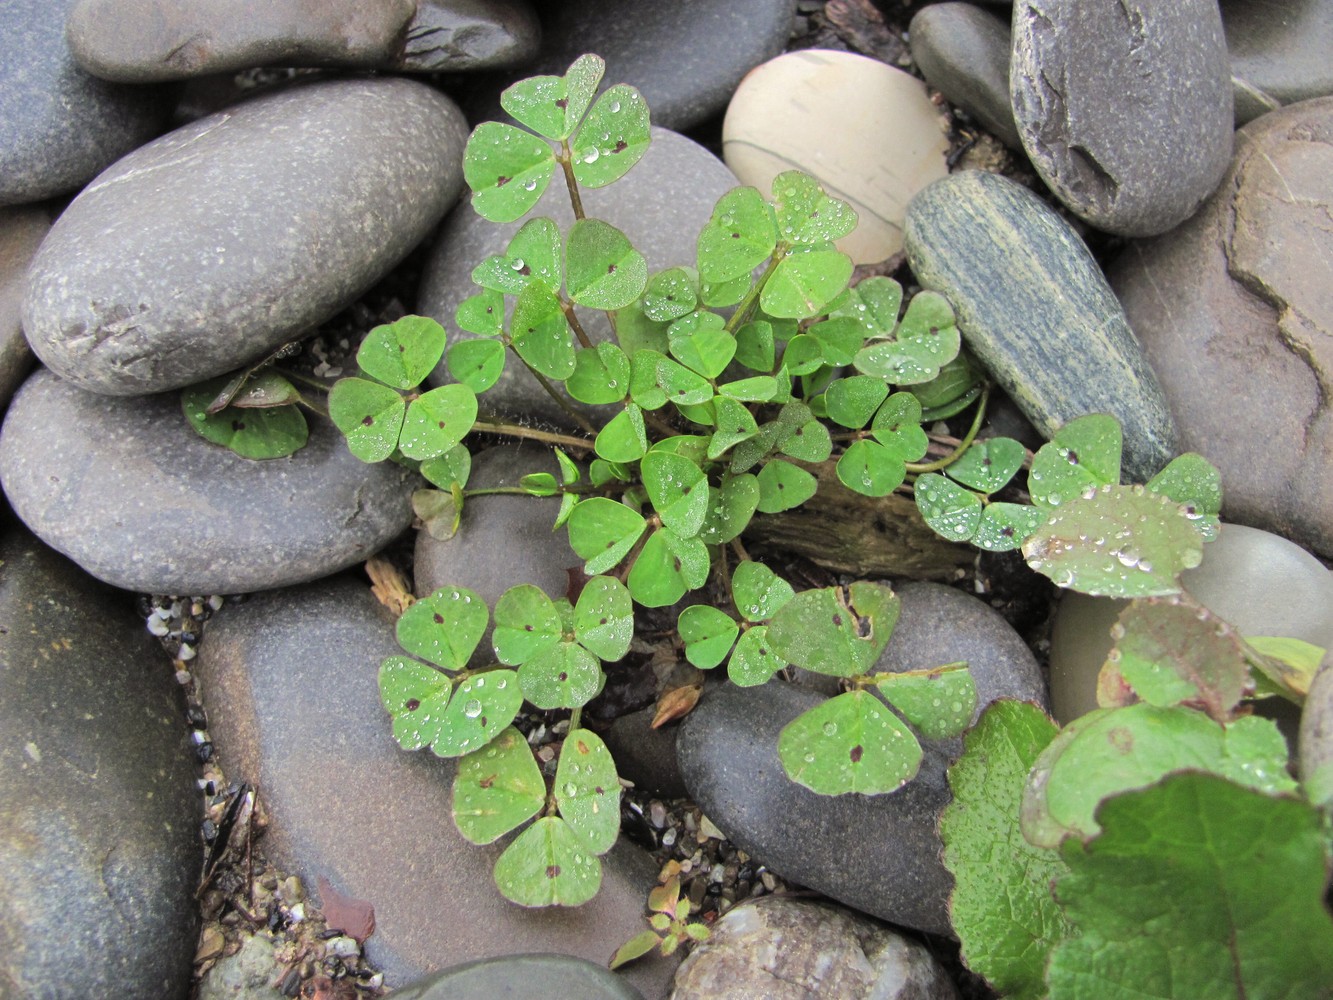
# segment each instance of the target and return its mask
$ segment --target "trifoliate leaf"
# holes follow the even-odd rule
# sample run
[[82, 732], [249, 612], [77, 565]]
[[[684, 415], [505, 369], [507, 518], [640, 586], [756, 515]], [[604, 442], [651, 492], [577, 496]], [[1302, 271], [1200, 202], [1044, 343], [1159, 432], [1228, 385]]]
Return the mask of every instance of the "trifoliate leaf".
[[1194, 525], [1175, 503], [1137, 486], [1104, 486], [1095, 492], [1062, 504], [1022, 547], [1029, 566], [1062, 586], [1096, 596], [1133, 597], [1156, 596], [1180, 592], [1179, 575], [1183, 570], [1199, 565], [1202, 557], [1202, 540]]
[[751, 272], [769, 259], [777, 243], [777, 230], [772, 209], [754, 187], [738, 187], [720, 197], [698, 240], [698, 271], [705, 283], [716, 285], [722, 283], [739, 282], [738, 295], [729, 302], [709, 301], [706, 288], [704, 301], [711, 305], [734, 304], [749, 286]]
[[855, 364], [860, 371], [899, 385], [914, 385], [929, 382], [938, 376], [940, 369], [958, 355], [961, 343], [952, 308], [944, 297], [934, 292], [922, 291], [913, 298], [899, 325], [889, 339], [869, 344], [856, 355]]
[[182, 409], [189, 423], [206, 440], [229, 448], [241, 457], [253, 459], [282, 458], [302, 448], [308, 440], [308, 426], [304, 417], [295, 406], [253, 409], [229, 406], [214, 414], [207, 413], [208, 402], [216, 396], [220, 386], [226, 381], [225, 376], [182, 391]]
[[919, 743], [906, 726], [887, 707], [867, 691], [859, 690], [841, 694], [803, 713], [782, 729], [779, 738], [779, 756], [790, 779], [821, 794], [834, 795], [850, 793], [877, 794], [895, 791], [916, 775], [923, 754]]
[[919, 403], [910, 392], [896, 392], [890, 395], [874, 416], [871, 427], [872, 436], [895, 457], [905, 462], [913, 462], [924, 456], [930, 441], [921, 426], [921, 412]]
[[467, 385], [455, 383], [430, 390], [408, 404], [399, 439], [399, 448], [405, 457], [417, 459], [429, 459], [443, 455], [456, 445], [471, 431], [477, 415], [477, 402], [475, 392]]
[[448, 450], [444, 455], [421, 462], [420, 472], [427, 480], [445, 491], [455, 484], [461, 487], [465, 487], [470, 477], [471, 465], [471, 456], [465, 445], [460, 444]]
[[488, 745], [461, 758], [453, 785], [452, 817], [460, 833], [470, 842], [479, 845], [489, 844], [517, 827], [540, 811], [545, 802], [546, 786], [532, 751], [523, 735], [516, 728], [508, 727], [500, 732]]
[[939, 824], [944, 846], [943, 860], [956, 882], [949, 903], [951, 921], [959, 937], [967, 967], [984, 976], [996, 990], [1017, 1000], [1041, 1000], [1045, 995], [1044, 972], [1049, 951], [1070, 933], [1070, 926], [1051, 894], [1051, 884], [1068, 870], [1056, 852], [1031, 845], [1022, 835], [1018, 820], [1025, 780], [1033, 763], [1058, 730], [1037, 706], [1008, 700], [992, 703], [964, 739], [964, 754], [947, 772], [953, 800], [943, 811]]
[[567, 379], [575, 369], [575, 353], [566, 319], [556, 294], [540, 282], [530, 282], [517, 297], [511, 324], [512, 345], [521, 358], [535, 370], [546, 377], [560, 381]]
[[975, 442], [954, 462], [945, 470], [951, 478], [984, 494], [992, 494], [1003, 488], [1022, 465], [1025, 455], [1024, 447], [1016, 440], [1003, 437], [998, 437]]
[[443, 587], [416, 602], [401, 615], [395, 628], [398, 641], [404, 650], [430, 662], [452, 670], [462, 669], [467, 663], [485, 631], [490, 616], [485, 603], [474, 591], [459, 587]]
[[1078, 498], [1089, 489], [1119, 483], [1123, 435], [1119, 421], [1107, 414], [1090, 414], [1071, 421], [1056, 432], [1051, 440], [1035, 453], [1029, 475], [1029, 490], [1034, 504], [1047, 508], [1055, 508]]
[[563, 76], [540, 75], [521, 80], [504, 90], [500, 97], [501, 106], [517, 121], [548, 138], [558, 141], [568, 138], [582, 119], [590, 104], [605, 71], [605, 62], [600, 56], [585, 54], [576, 59]]
[[615, 844], [620, 831], [620, 784], [612, 755], [601, 738], [588, 729], [579, 728], [571, 731], [562, 746], [553, 788], [560, 813], [573, 831], [594, 854], [603, 854]]
[[890, 334], [898, 324], [898, 316], [903, 297], [903, 290], [898, 282], [888, 277], [874, 276], [861, 281], [853, 288], [849, 289], [846, 297], [830, 305], [830, 315], [851, 317], [859, 321], [863, 329], [862, 339]]
[[554, 153], [545, 141], [523, 130], [498, 122], [487, 122], [478, 126], [468, 139], [464, 153], [464, 177], [473, 193], [472, 207], [483, 217], [493, 222], [503, 223], [515, 221], [530, 211], [546, 190], [556, 167]]
[[778, 671], [788, 664], [773, 652], [767, 638], [767, 626], [756, 626], [745, 631], [740, 637], [728, 663], [728, 676], [732, 683], [742, 687], [758, 686], [765, 683]]
[[818, 488], [818, 482], [815, 476], [805, 470], [779, 459], [773, 459], [766, 463], [756, 478], [761, 492], [757, 509], [765, 513], [777, 513], [799, 506], [815, 494]]
[[652, 320], [670, 322], [694, 311], [698, 303], [698, 274], [691, 269], [683, 267], [674, 267], [657, 273], [650, 278], [645, 290], [642, 302], [645, 315]]
[[594, 219], [580, 219], [574, 223], [568, 237], [566, 253], [566, 282], [570, 298], [578, 304], [597, 309], [610, 310], [620, 309], [635, 301], [643, 291], [647, 281], [647, 262], [620, 230], [602, 221]]
[[647, 438], [642, 412], [635, 403], [627, 403], [624, 409], [607, 423], [597, 435], [594, 446], [597, 455], [610, 462], [627, 463], [640, 459], [647, 451]]
[[1177, 770], [1206, 770], [1265, 792], [1291, 792], [1297, 787], [1286, 771], [1287, 747], [1273, 722], [1257, 716], [1244, 717], [1224, 728], [1200, 712], [1184, 708], [1162, 708], [1142, 703], [1119, 708], [1095, 710], [1069, 724], [1039, 757], [1028, 779], [1023, 800], [1022, 825], [1024, 835], [1035, 845], [1055, 848], [1066, 835], [1090, 837], [1100, 830], [1093, 816], [1099, 804], [1113, 794], [1152, 783]]
[[846, 202], [828, 196], [816, 180], [802, 171], [792, 170], [777, 175], [772, 183], [773, 205], [780, 239], [788, 243], [808, 244], [834, 241], [849, 234], [857, 225], [857, 214]]
[[575, 369], [566, 382], [566, 389], [573, 398], [581, 402], [592, 404], [608, 404], [622, 402], [630, 391], [630, 362], [621, 349], [612, 343], [602, 342], [591, 348], [581, 348], [575, 354]]
[[734, 445], [755, 435], [758, 431], [757, 423], [747, 407], [738, 401], [726, 396], [717, 396], [714, 401], [716, 417], [716, 429], [710, 441], [707, 455], [709, 459], [716, 459]]
[[397, 391], [379, 383], [359, 378], [343, 378], [333, 385], [328, 401], [330, 418], [346, 437], [349, 450], [363, 462], [379, 462], [389, 457], [397, 446], [406, 408], [403, 398]]
[[447, 366], [452, 377], [476, 393], [484, 392], [493, 386], [503, 372], [506, 355], [505, 346], [497, 340], [459, 340], [448, 349]]
[[588, 702], [601, 691], [605, 678], [599, 662], [595, 656], [576, 642], [564, 640], [547, 647], [536, 653], [519, 668], [518, 677], [524, 698], [540, 709], [576, 708]]
[[906, 468], [904, 462], [876, 441], [862, 439], [852, 443], [836, 464], [836, 472], [840, 481], [851, 490], [872, 497], [888, 496], [905, 480]]
[[985, 506], [971, 540], [977, 547], [994, 552], [1010, 551], [1020, 547], [1044, 522], [1045, 516], [1043, 511], [1033, 506], [999, 502], [993, 502]]
[[652, 451], [642, 458], [640, 468], [644, 486], [662, 523], [682, 537], [698, 535], [708, 511], [709, 496], [706, 477], [698, 465], [684, 456], [662, 451]]
[[707, 579], [710, 561], [707, 549], [697, 538], [682, 538], [666, 528], [661, 528], [647, 539], [626, 580], [633, 599], [647, 607], [667, 607], [681, 599], [687, 591], [702, 586]]
[[698, 669], [711, 669], [725, 660], [739, 633], [739, 627], [734, 619], [722, 611], [709, 605], [693, 605], [683, 610], [679, 616], [677, 630], [684, 644], [686, 659]]
[[456, 757], [481, 748], [512, 722], [522, 704], [523, 696], [514, 671], [495, 670], [468, 678], [458, 685], [454, 695], [439, 718], [439, 731], [431, 745], [432, 752], [441, 757]]
[[625, 505], [604, 497], [595, 497], [578, 503], [571, 514], [568, 523], [569, 544], [578, 556], [586, 561], [584, 571], [592, 576], [613, 568], [627, 555], [644, 531], [647, 523], [640, 514]]
[[882, 696], [928, 739], [944, 739], [959, 736], [970, 724], [977, 701], [977, 692], [967, 663], [958, 663], [931, 669], [875, 674], [877, 686]]
[[466, 299], [455, 310], [455, 323], [464, 331], [488, 337], [498, 336], [503, 332], [504, 316], [504, 300], [503, 293], [497, 289], [484, 288], [481, 292]]
[[827, 427], [819, 421], [813, 419], [799, 426], [783, 440], [780, 449], [781, 453], [804, 462], [815, 463], [823, 462], [830, 457], [832, 450], [832, 441]]
[[760, 372], [772, 372], [775, 366], [775, 345], [772, 324], [765, 321], [751, 321], [741, 326], [735, 335], [737, 346], [735, 356], [736, 361], [752, 370]]
[[761, 293], [760, 300], [763, 310], [774, 317], [800, 319], [815, 316], [845, 288], [852, 271], [851, 259], [837, 250], [820, 248], [816, 246], [793, 250], [773, 270]]
[[1056, 894], [1080, 932], [1054, 949], [1048, 972], [1051, 1000], [1071, 1000], [1092, 996], [1114, 1000], [1152, 996], [1176, 1000], [1244, 1000], [1259, 997], [1312, 998], [1333, 995], [1333, 919], [1323, 901], [1329, 864], [1327, 843], [1319, 812], [1300, 799], [1271, 797], [1206, 774], [1183, 774], [1105, 802], [1097, 817], [1105, 832], [1089, 844], [1068, 841], [1061, 852], [1071, 871], [1056, 887]]
[[628, 84], [617, 84], [601, 94], [573, 139], [571, 151], [572, 169], [577, 182], [587, 188], [599, 188], [611, 183], [624, 175], [641, 159], [650, 144], [651, 137], [649, 108], [639, 91]]
[[839, 379], [830, 386], [826, 394], [826, 404], [829, 418], [845, 427], [858, 429], [867, 425], [888, 395], [888, 388], [883, 379], [862, 375], [854, 375]]
[[579, 643], [603, 661], [614, 662], [624, 657], [629, 650], [634, 626], [631, 597], [626, 587], [615, 578], [598, 575], [585, 582], [573, 612], [575, 636]]
[[416, 388], [435, 367], [444, 353], [445, 332], [438, 322], [428, 317], [408, 315], [393, 323], [375, 327], [366, 336], [357, 352], [357, 363], [367, 375], [397, 389], [405, 390]]
[[724, 473], [720, 487], [708, 487], [708, 508], [704, 523], [698, 534], [699, 539], [709, 545], [724, 544], [739, 536], [749, 524], [758, 506], [761, 492], [756, 476], [748, 474], [733, 475]]
[[502, 664], [519, 665], [560, 640], [562, 631], [561, 621], [555, 603], [539, 588], [529, 583], [510, 588], [497, 601], [494, 611], [495, 626], [492, 641], [497, 658]]
[[736, 340], [725, 328], [725, 320], [716, 313], [704, 311], [688, 314], [673, 322], [668, 330], [671, 354], [684, 365], [705, 378], [717, 378], [732, 360], [736, 350]]
[[916, 505], [926, 523], [938, 534], [952, 541], [968, 541], [977, 532], [983, 512], [983, 505], [979, 496], [936, 473], [928, 473], [920, 476], [913, 486]]
[[1193, 453], [1186, 453], [1175, 458], [1146, 484], [1147, 490], [1165, 496], [1183, 507], [1186, 515], [1194, 523], [1206, 542], [1215, 539], [1220, 529], [1219, 514], [1221, 503], [1221, 484], [1219, 471], [1201, 456]]
[[732, 575], [732, 597], [737, 609], [748, 622], [759, 622], [769, 619], [795, 596], [794, 591], [790, 584], [776, 574], [767, 565], [750, 559], [738, 565]]
[[440, 721], [453, 691], [451, 679], [440, 671], [407, 657], [395, 656], [384, 660], [379, 669], [378, 682], [382, 703], [391, 716], [395, 740], [405, 750], [417, 750], [430, 744], [438, 736]]
[[555, 905], [578, 906], [589, 901], [596, 895], [601, 883], [601, 865], [599, 860], [573, 831], [562, 817], [546, 816], [540, 818], [520, 834], [495, 863], [494, 877], [501, 894], [511, 901], [523, 906], [534, 907]]
[[774, 613], [769, 624], [768, 638], [777, 655], [786, 661], [804, 669], [833, 676], [848, 677], [869, 671], [889, 638], [898, 617], [900, 601], [886, 585], [858, 582], [850, 587], [850, 601], [840, 588], [830, 587], [799, 593]]

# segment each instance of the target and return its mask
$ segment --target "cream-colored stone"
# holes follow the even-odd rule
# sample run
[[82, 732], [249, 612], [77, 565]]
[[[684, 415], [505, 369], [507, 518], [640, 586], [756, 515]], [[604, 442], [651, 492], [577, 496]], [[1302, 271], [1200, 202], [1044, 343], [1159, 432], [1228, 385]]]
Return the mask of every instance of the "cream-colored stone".
[[783, 55], [757, 67], [744, 79], [729, 105], [723, 128], [723, 152], [726, 163], [743, 182], [769, 194], [773, 178], [785, 170], [801, 169], [816, 177], [831, 194], [849, 202], [859, 215], [858, 229], [837, 243], [858, 264], [884, 260], [902, 248], [902, 228], [907, 202], [918, 191], [947, 173], [945, 158], [948, 146], [937, 109], [930, 102], [925, 86], [911, 75], [868, 57], [838, 51], [804, 50]]

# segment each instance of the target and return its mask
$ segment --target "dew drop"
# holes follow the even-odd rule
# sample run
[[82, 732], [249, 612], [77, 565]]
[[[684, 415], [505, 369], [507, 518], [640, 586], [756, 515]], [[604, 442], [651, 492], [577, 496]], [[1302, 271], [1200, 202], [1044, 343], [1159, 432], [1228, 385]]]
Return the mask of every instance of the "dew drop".
[[464, 705], [464, 715], [469, 718], [476, 718], [482, 713], [482, 703], [476, 699], [471, 699]]
[[824, 734], [831, 737], [837, 734], [837, 724], [831, 720], [823, 724], [822, 729]]

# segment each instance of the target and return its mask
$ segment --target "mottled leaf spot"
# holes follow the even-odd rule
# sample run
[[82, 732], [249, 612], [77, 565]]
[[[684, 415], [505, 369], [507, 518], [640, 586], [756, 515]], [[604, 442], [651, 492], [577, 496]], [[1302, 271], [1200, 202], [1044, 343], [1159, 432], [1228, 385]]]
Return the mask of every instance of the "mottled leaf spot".
[[849, 750], [849, 758], [853, 764], [858, 763], [861, 761], [863, 754], [863, 746], [859, 744]]
[[509, 183], [512, 178], [503, 175], [498, 177], [496, 183], [496, 187], [501, 187]]
[[546, 877], [549, 879], [556, 879], [561, 873], [560, 865], [548, 865], [545, 871]]
[[412, 698], [407, 701], [404, 707], [408, 712], [416, 711], [420, 706], [420, 699]]
[[374, 418], [369, 415], [362, 418], [361, 423], [364, 426], [370, 426], [374, 424]]
[[438, 612], [433, 614], [433, 619], [436, 624], [443, 624], [444, 620], [443, 616]]
[[1128, 755], [1133, 751], [1134, 739], [1132, 732], [1128, 728], [1118, 727], [1111, 730], [1107, 735], [1108, 741], [1114, 750], [1123, 755]]

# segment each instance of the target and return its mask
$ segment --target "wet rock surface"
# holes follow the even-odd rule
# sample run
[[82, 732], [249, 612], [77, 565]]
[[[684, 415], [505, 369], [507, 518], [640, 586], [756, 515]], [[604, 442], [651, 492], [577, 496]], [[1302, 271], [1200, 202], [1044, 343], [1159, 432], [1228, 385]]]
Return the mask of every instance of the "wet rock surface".
[[[603, 884], [596, 900], [575, 909], [526, 910], [501, 898], [490, 871], [504, 844], [479, 848], [464, 840], [449, 818], [455, 760], [399, 750], [380, 702], [376, 673], [383, 657], [399, 654], [391, 615], [376, 603], [365, 586], [348, 579], [333, 579], [301, 588], [256, 595], [243, 605], [230, 605], [213, 619], [197, 670], [206, 696], [228, 710], [210, 726], [219, 753], [234, 780], [248, 780], [264, 789], [271, 820], [266, 839], [269, 856], [313, 886], [321, 875], [340, 893], [373, 904], [377, 928], [366, 949], [392, 987], [458, 963], [522, 952], [558, 952], [602, 964], [642, 923], [646, 891], [654, 882], [655, 866], [642, 850], [623, 840], [603, 858]], [[674, 961], [638, 962], [622, 975], [649, 999], [665, 996]], [[467, 919], [444, 919], [443, 914], [465, 914]]]
[[536, 13], [526, 0], [419, 0], [407, 29], [402, 51], [391, 67], [399, 71], [421, 73], [475, 71], [525, 64], [538, 55], [541, 47], [542, 28]]
[[390, 994], [394, 1000], [494, 1000], [498, 997], [523, 997], [532, 1000], [562, 1000], [577, 997], [581, 1000], [642, 1000], [642, 995], [620, 977], [597, 964], [564, 955], [536, 954], [532, 955], [509, 955], [499, 958], [482, 960], [450, 968]]
[[1276, 6], [1257, 0], [1221, 0], [1220, 6], [1233, 75], [1248, 86], [1264, 93], [1283, 105], [1333, 93], [1333, 66], [1328, 57], [1333, 41], [1333, 5], [1324, 0], [1301, 0]]
[[[1160, 238], [1132, 243], [1108, 270], [1110, 280], [1165, 392], [1180, 431], [1180, 448], [1200, 452], [1218, 467], [1222, 476], [1224, 518], [1276, 532], [1323, 553], [1333, 553], [1333, 417], [1328, 405], [1333, 367], [1333, 298], [1325, 269], [1311, 262], [1333, 260], [1333, 238], [1326, 223], [1333, 201], [1333, 98], [1319, 98], [1258, 118], [1236, 134], [1237, 155], [1217, 193], [1193, 219]], [[1240, 408], [1223, 418], [1218, 400], [1237, 400]]]
[[199, 437], [183, 418], [178, 394], [119, 399], [86, 392], [42, 370], [35, 372], [14, 398], [0, 433], [0, 481], [15, 511], [41, 539], [102, 580], [140, 593], [223, 594], [249, 592], [317, 578], [369, 557], [410, 524], [410, 493], [421, 482], [415, 474], [390, 462], [367, 467], [350, 453], [341, 434], [328, 421], [311, 420], [309, 443], [290, 457], [260, 462], [244, 459]]
[[47, 213], [39, 207], [0, 208], [0, 412], [6, 407], [14, 392], [28, 374], [33, 362], [31, 349], [23, 333], [21, 319], [21, 306], [25, 275], [30, 262], [50, 226]]
[[0, 10], [0, 205], [27, 203], [75, 190], [110, 164], [165, 129], [171, 109], [171, 94], [158, 88], [129, 87], [107, 83], [85, 73], [75, 64], [65, 41], [65, 18], [75, 0], [8, 0]]
[[92, 391], [130, 396], [180, 387], [228, 371], [308, 332], [359, 296], [416, 245], [454, 202], [462, 185], [460, 154], [468, 129], [455, 104], [438, 92], [408, 79], [324, 81], [267, 95], [187, 125], [127, 156], [86, 188], [56, 222], [31, 267], [24, 307], [23, 326], [36, 353], [50, 368]]
[[909, 262], [923, 287], [944, 293], [952, 303], [963, 339], [1028, 418], [1048, 439], [1062, 424], [1085, 413], [1113, 413], [1124, 427], [1124, 472], [1128, 481], [1145, 482], [1175, 455], [1175, 430], [1161, 387], [1120, 306], [1087, 247], [1067, 222], [1029, 191], [1002, 176], [967, 170], [935, 183], [914, 198], [906, 216], [906, 248]]
[[1214, 0], [1183, 0], [1167, 5], [1137, 2], [1083, 3], [1076, 0], [1024, 0], [1014, 6], [1012, 55], [1009, 78], [1012, 107], [1025, 150], [1052, 192], [1078, 216], [1100, 229], [1123, 235], [1144, 236], [1162, 233], [1191, 215], [1219, 182], [1230, 158], [1233, 111], [1229, 64], [1220, 18]]
[[135, 618], [130, 596], [105, 587], [16, 527], [0, 525], [0, 860], [0, 995], [46, 1000], [67, 997], [155, 997], [183, 1000], [188, 992], [199, 915], [193, 895], [201, 864], [193, 758], [183, 723], [184, 706], [167, 659]]
[[985, 128], [1014, 149], [1022, 149], [1009, 96], [1009, 72], [1011, 34], [1008, 22], [983, 8], [964, 2], [945, 2], [925, 7], [912, 18], [909, 31], [913, 59], [928, 83], [970, 114]]
[[838, 907], [805, 901], [770, 897], [729, 910], [714, 926], [711, 939], [696, 949], [679, 969], [672, 1000], [807, 1000], [812, 997], [835, 997], [857, 1000], [955, 1000], [959, 996], [952, 982], [922, 945], [896, 934], [876, 922]]

